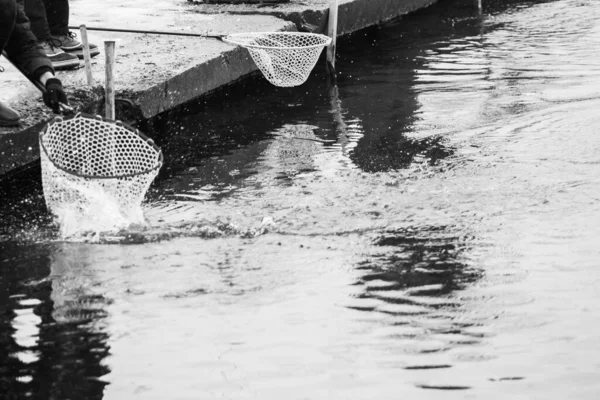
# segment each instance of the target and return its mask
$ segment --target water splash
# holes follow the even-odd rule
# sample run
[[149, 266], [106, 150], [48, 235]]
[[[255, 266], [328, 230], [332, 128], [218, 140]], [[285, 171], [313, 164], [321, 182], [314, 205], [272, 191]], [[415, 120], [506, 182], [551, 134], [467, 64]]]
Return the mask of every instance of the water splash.
[[55, 216], [55, 222], [59, 225], [61, 239], [77, 239], [98, 237], [103, 233], [117, 232], [135, 226], [145, 225], [145, 221], [142, 209], [140, 204], [132, 204], [125, 208], [119, 203], [118, 199], [98, 183], [86, 181], [85, 185], [69, 181], [69, 190], [76, 192], [79, 198], [76, 203], [64, 203], [56, 204], [52, 207], [52, 211]]

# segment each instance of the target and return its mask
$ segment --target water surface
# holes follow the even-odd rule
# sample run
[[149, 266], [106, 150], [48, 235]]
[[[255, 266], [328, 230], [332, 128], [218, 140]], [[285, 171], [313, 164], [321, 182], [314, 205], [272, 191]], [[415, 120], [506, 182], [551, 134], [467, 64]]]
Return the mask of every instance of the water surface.
[[102, 244], [60, 240], [44, 209], [39, 182], [34, 178], [2, 205], [0, 256], [0, 389], [16, 398], [107, 399], [141, 398], [196, 399], [361, 399], [378, 398], [595, 399], [600, 391], [598, 325], [600, 154], [600, 69], [600, 3], [593, 0], [485, 1], [482, 15], [462, 1], [447, 1], [383, 27], [346, 38], [339, 43], [338, 80], [333, 83], [319, 66], [304, 86], [278, 90], [259, 79], [150, 122], [145, 128], [164, 150], [166, 163], [144, 206], [148, 227], [105, 236]]

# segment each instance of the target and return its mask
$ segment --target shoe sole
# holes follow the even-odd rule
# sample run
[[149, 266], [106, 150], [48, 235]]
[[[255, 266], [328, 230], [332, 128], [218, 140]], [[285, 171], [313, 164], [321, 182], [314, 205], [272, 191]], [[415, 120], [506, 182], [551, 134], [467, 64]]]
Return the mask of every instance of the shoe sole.
[[[71, 54], [76, 56], [80, 59], [83, 59], [84, 57], [83, 53], [83, 49], [78, 49], [69, 51], [65, 50], [65, 51], [67, 54]], [[90, 48], [90, 57], [92, 58], [100, 54], [100, 51], [96, 49], [97, 50], [91, 50]]]
[[69, 60], [56, 62], [51, 60], [53, 68], [56, 70], [73, 69], [77, 68], [80, 66], [79, 59], [75, 59], [77, 60]]
[[80, 49], [82, 48], [81, 44], [77, 44], [79, 45], [69, 47], [61, 46], [60, 47], [62, 50], [66, 52], [75, 50]]

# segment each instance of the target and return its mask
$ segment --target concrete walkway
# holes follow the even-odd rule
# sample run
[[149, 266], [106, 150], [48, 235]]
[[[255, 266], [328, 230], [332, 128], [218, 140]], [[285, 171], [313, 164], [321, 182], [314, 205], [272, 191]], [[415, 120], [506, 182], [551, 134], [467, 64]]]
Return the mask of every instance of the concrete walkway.
[[[145, 118], [149, 118], [233, 83], [256, 72], [256, 66], [245, 49], [229, 45], [217, 39], [175, 36], [88, 31], [89, 41], [104, 49], [104, 40], [117, 40], [116, 83], [117, 96], [132, 100]], [[325, 33], [330, 0], [292, 0], [288, 3], [261, 6], [248, 4], [206, 4], [196, 1], [172, 0], [107, 0], [100, 2], [89, 0], [71, 1], [71, 24], [115, 28], [187, 32], [214, 35], [249, 32], [296, 30]], [[40, 93], [4, 59], [0, 57], [0, 65], [7, 70], [0, 75], [0, 98], [22, 114], [22, 122], [17, 128], [0, 128], [0, 180], [39, 158], [37, 139], [40, 129], [54, 116], [43, 104]], [[338, 33], [344, 35], [391, 19], [431, 4], [438, 0], [339, 0], [340, 7]], [[92, 69], [95, 82], [92, 87], [87, 86], [84, 70], [61, 71], [57, 74], [67, 89], [72, 104], [77, 110], [94, 111], [102, 97], [104, 80], [104, 61], [103, 52], [93, 59]]]

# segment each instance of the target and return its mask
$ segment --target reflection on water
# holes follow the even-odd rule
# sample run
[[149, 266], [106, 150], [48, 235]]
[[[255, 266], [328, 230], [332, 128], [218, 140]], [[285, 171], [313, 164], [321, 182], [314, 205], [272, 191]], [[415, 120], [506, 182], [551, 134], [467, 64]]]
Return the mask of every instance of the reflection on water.
[[[444, 237], [443, 228], [430, 228], [421, 230], [412, 229], [388, 232], [376, 240], [375, 245], [395, 249], [373, 257], [361, 263], [360, 269], [370, 272], [361, 278], [363, 284], [367, 284], [367, 291], [375, 297], [384, 299], [387, 291], [403, 291], [418, 296], [443, 296], [460, 289], [477, 280], [479, 274], [460, 261], [460, 253], [466, 250], [457, 237]], [[396, 302], [390, 299], [391, 303], [412, 304], [412, 300], [399, 298]], [[372, 281], [383, 281], [381, 286], [377, 287]], [[413, 302], [418, 304], [418, 299]]]
[[598, 391], [597, 291], [600, 224], [598, 115], [600, 79], [596, 49], [600, 36], [600, 3], [590, 0], [486, 0], [480, 15], [469, 0], [448, 0], [386, 26], [362, 32], [339, 42], [338, 81], [330, 82], [320, 65], [301, 88], [275, 88], [258, 78], [153, 120], [145, 128], [164, 150], [166, 162], [143, 210], [150, 224], [138, 231], [117, 232], [104, 239], [114, 245], [52, 242], [56, 232], [45, 213], [39, 183], [31, 179], [30, 186], [1, 203], [0, 309], [0, 390], [23, 398], [29, 391], [34, 398], [313, 399], [475, 398], [500, 399], [561, 398], [596, 399]]
[[[385, 232], [373, 242], [375, 246], [367, 257], [358, 263], [357, 269], [361, 272], [355, 285], [364, 289], [354, 297], [355, 301], [346, 306], [352, 309], [382, 315], [374, 321], [385, 326], [377, 329], [384, 338], [392, 339], [399, 352], [414, 356], [419, 355], [424, 357], [409, 357], [403, 364], [400, 357], [397, 362], [403, 369], [416, 370], [451, 368], [454, 361], [446, 355], [450, 350], [479, 344], [483, 335], [476, 330], [483, 322], [471, 318], [464, 312], [465, 304], [456, 292], [479, 280], [483, 272], [473, 268], [461, 255], [467, 250], [468, 243], [448, 231], [448, 227], [428, 227], [419, 229], [409, 228]], [[468, 387], [446, 385], [447, 389]]]
[[85, 284], [87, 271], [81, 271], [82, 262], [81, 255], [87, 250], [75, 249], [70, 244], [39, 246], [4, 243], [0, 246], [3, 256], [14, 255], [1, 261], [2, 275], [0, 279], [0, 313], [3, 317], [0, 321], [0, 349], [0, 372], [2, 393], [10, 399], [33, 398], [74, 398], [101, 399], [106, 382], [99, 379], [109, 371], [103, 360], [108, 354], [107, 336], [102, 327], [103, 313], [102, 308], [105, 303], [102, 295], [96, 296], [89, 294]]

